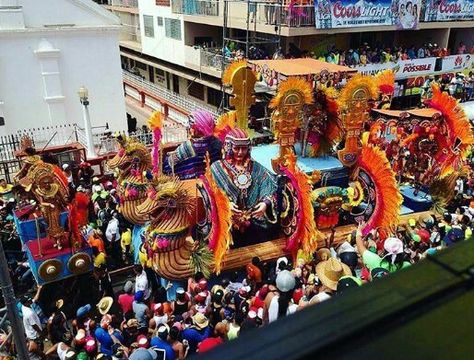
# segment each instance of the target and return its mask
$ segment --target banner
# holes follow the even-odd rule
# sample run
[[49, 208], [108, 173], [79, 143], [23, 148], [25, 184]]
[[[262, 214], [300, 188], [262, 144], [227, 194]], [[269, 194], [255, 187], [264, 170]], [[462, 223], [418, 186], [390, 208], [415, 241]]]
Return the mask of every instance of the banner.
[[419, 21], [419, 16], [421, 9], [421, 0], [393, 0], [392, 3], [392, 11], [395, 24], [398, 30], [410, 30], [417, 29]]
[[474, 55], [468, 54], [463, 54], [461, 55], [453, 55], [444, 57], [442, 61], [442, 71], [445, 72], [456, 71], [471, 70], [473, 66]]
[[468, 20], [474, 20], [474, 0], [427, 0], [425, 7], [422, 11], [422, 19], [427, 22], [445, 21]]
[[402, 60], [396, 62], [392, 62], [377, 64], [360, 65], [353, 67], [360, 73], [367, 75], [373, 75], [379, 72], [387, 69], [391, 69], [395, 72], [395, 76], [397, 80], [411, 77], [416, 76], [425, 75], [429, 75], [435, 73], [435, 68], [436, 58], [422, 58], [424, 59]]
[[394, 25], [392, 13], [392, 0], [367, 1], [365, 0], [315, 0], [315, 20], [316, 28], [321, 29], [356, 27]]

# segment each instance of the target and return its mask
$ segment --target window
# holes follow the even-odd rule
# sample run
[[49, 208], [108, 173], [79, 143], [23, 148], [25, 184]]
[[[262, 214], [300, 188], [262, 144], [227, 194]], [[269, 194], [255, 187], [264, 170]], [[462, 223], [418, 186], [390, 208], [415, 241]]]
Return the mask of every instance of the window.
[[159, 26], [163, 26], [163, 17], [157, 17], [157, 25]]
[[188, 82], [188, 93], [189, 95], [201, 100], [204, 100], [204, 87], [202, 84], [190, 81], [189, 79]]
[[0, 116], [0, 126], [4, 126], [5, 124], [5, 120], [3, 116]]
[[175, 19], [165, 18], [165, 36], [176, 40], [181, 40], [181, 22], [179, 19]]
[[217, 90], [213, 88], [208, 87], [207, 90], [208, 99], [208, 103], [216, 107], [220, 107], [221, 106], [222, 98], [222, 91]]
[[154, 37], [154, 23], [153, 16], [145, 15], [143, 15], [144, 25], [144, 33], [146, 37]]

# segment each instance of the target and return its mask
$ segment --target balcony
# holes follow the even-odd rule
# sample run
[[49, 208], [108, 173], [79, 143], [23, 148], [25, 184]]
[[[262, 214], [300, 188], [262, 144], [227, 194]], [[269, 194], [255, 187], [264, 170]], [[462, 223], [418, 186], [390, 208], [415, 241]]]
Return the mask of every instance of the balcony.
[[190, 68], [194, 70], [216, 77], [220, 78], [222, 73], [222, 48], [203, 48], [195, 46], [185, 46], [185, 65]]
[[171, 0], [171, 9], [173, 13], [180, 14], [188, 15], [205, 16], [219, 16], [219, 0]]

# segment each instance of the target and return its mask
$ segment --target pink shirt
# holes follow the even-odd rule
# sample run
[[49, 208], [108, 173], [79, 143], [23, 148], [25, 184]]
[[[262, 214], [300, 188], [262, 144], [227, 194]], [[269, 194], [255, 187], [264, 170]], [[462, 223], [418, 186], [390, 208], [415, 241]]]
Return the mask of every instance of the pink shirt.
[[118, 296], [118, 302], [124, 314], [130, 311], [132, 311], [132, 305], [134, 300], [134, 296], [133, 294], [129, 294], [125, 293]]

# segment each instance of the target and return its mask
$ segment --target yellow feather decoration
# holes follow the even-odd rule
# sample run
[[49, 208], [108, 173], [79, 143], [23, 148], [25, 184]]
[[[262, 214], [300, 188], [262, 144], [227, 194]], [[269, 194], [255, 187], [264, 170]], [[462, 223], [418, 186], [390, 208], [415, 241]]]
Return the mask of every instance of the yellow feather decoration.
[[289, 77], [288, 79], [283, 81], [279, 84], [277, 93], [271, 101], [269, 107], [273, 109], [277, 108], [282, 105], [282, 100], [286, 97], [289, 92], [293, 92], [298, 93], [302, 96], [304, 104], [309, 104], [313, 103], [312, 87], [310, 83], [302, 78], [296, 77]]
[[340, 93], [338, 99], [338, 104], [340, 109], [347, 109], [350, 105], [352, 101], [353, 95], [359, 90], [364, 90], [367, 94], [367, 100], [374, 99], [378, 98], [378, 91], [376, 82], [374, 77], [369, 76], [365, 76], [361, 74], [357, 74], [350, 79], [348, 81]]
[[247, 67], [247, 63], [246, 60], [238, 60], [240, 61], [235, 61], [231, 63], [231, 64], [227, 66], [222, 75], [222, 81], [223, 85], [227, 86], [231, 85], [232, 79], [232, 78], [238, 69]]
[[156, 111], [152, 113], [147, 122], [148, 126], [151, 130], [160, 129], [162, 128], [164, 119], [164, 115], [159, 111]]

